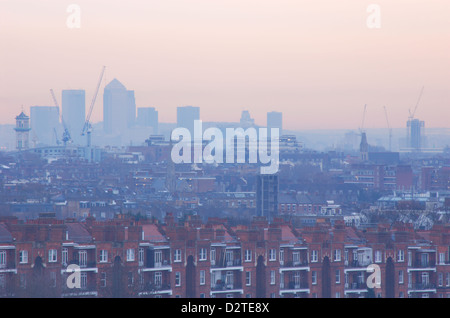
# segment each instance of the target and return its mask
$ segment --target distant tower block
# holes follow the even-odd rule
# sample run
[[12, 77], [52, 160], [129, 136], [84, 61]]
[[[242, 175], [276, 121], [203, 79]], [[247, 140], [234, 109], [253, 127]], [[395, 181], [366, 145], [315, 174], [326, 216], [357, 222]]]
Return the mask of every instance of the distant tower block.
[[16, 132], [16, 149], [20, 151], [24, 150], [29, 148], [29, 131], [31, 130], [30, 125], [30, 117], [24, 114], [23, 110], [16, 118], [16, 126], [14, 129]]

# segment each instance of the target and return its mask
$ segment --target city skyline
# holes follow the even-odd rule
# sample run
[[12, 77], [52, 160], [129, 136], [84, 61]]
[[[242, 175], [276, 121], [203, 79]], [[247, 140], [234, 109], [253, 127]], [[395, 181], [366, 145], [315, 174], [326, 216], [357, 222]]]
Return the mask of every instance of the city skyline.
[[[0, 53], [1, 75], [0, 109], [3, 115], [0, 124], [12, 124], [23, 106], [26, 111], [32, 105], [54, 105], [47, 90], [54, 89], [57, 95], [64, 89], [84, 89], [88, 102], [92, 98], [98, 74], [102, 65], [107, 67], [101, 90], [115, 77], [136, 93], [136, 107], [156, 107], [160, 122], [176, 122], [176, 110], [178, 106], [191, 105], [202, 108], [202, 120], [237, 122], [242, 110], [249, 110], [257, 125], [265, 125], [267, 112], [278, 111], [284, 114], [283, 127], [288, 130], [343, 128], [359, 129], [364, 107], [367, 103], [366, 128], [385, 128], [386, 122], [383, 107], [387, 107], [392, 128], [406, 128], [408, 111], [416, 105], [421, 87], [426, 88], [415, 116], [431, 127], [448, 127], [446, 118], [450, 113], [448, 106], [450, 91], [446, 82], [448, 66], [449, 4], [444, 1], [436, 1], [431, 5], [423, 1], [377, 2], [381, 9], [381, 29], [369, 29], [366, 24], [369, 2], [349, 1], [344, 4], [326, 1], [319, 4], [287, 1], [264, 1], [243, 3], [230, 1], [211, 4], [206, 1], [144, 4], [132, 1], [125, 7], [121, 3], [77, 1], [82, 13], [80, 29], [69, 29], [66, 24], [69, 3], [53, 1], [40, 2], [26, 1], [2, 2], [0, 13], [0, 38], [7, 48]], [[103, 100], [99, 95], [92, 116], [92, 122], [102, 122]]]

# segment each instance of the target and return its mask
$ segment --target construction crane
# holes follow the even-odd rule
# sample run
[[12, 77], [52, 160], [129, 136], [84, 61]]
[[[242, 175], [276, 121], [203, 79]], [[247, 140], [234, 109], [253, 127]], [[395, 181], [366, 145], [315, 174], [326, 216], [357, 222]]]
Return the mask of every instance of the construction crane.
[[387, 124], [389, 133], [389, 151], [391, 151], [392, 141], [392, 127], [391, 129], [389, 121], [386, 107], [384, 105], [384, 110]]
[[409, 111], [409, 120], [410, 120], [414, 119], [414, 117], [418, 107], [423, 94], [424, 88], [423, 86], [420, 93], [420, 94], [413, 112], [412, 113], [410, 108]]
[[[63, 133], [62, 140], [65, 147], [68, 142], [71, 143], [72, 141], [72, 137], [71, 139], [70, 133], [66, 125], [63, 117], [61, 113], [61, 116], [60, 116], [64, 131]], [[59, 117], [60, 108], [55, 95], [53, 89], [50, 89], [50, 90], [54, 103], [58, 110], [58, 115]]]
[[54, 135], [56, 140], [56, 144], [59, 145], [60, 145], [61, 142], [60, 141], [57, 134], [56, 128], [54, 128], [53, 131], [54, 131]]
[[106, 67], [104, 66], [103, 66], [97, 85], [89, 110], [86, 120], [81, 133], [82, 136], [87, 135], [87, 147], [91, 147], [91, 136], [92, 128], [90, 120], [95, 102], [97, 97], [98, 93], [100, 87], [104, 72]]
[[364, 131], [364, 125], [366, 113], [366, 106], [368, 105], [364, 105], [364, 109], [363, 114], [362, 122], [360, 130], [361, 133], [365, 132]]

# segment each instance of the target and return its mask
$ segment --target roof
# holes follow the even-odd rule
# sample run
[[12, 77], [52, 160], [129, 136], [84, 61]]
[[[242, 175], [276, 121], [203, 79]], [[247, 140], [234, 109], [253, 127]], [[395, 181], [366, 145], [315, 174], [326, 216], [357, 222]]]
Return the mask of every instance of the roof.
[[92, 241], [92, 237], [85, 227], [82, 224], [78, 223], [66, 223], [67, 227], [68, 235], [69, 240], [73, 240], [74, 242], [81, 243], [91, 242]]
[[0, 242], [12, 242], [13, 238], [10, 232], [9, 232], [4, 224], [0, 224]]
[[126, 90], [126, 87], [119, 81], [115, 78], [110, 82], [110, 83], [105, 86], [105, 90], [116, 89]]
[[146, 225], [142, 225], [142, 229], [144, 232], [144, 240], [150, 240], [148, 241], [158, 242], [167, 241], [165, 237], [159, 232], [158, 227], [154, 224], [144, 224]]
[[17, 117], [16, 115], [16, 119], [29, 119], [29, 118], [28, 116], [24, 114], [23, 110]]

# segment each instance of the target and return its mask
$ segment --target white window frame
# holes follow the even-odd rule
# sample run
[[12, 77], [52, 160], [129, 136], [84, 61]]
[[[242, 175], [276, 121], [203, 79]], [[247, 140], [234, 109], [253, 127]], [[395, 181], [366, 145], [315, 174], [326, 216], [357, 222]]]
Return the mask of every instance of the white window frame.
[[317, 283], [317, 271], [312, 271], [311, 273], [311, 277], [312, 285], [316, 285]]
[[181, 286], [181, 272], [175, 272], [175, 286]]
[[311, 253], [311, 262], [318, 262], [318, 250], [312, 250]]
[[57, 262], [57, 250], [55, 249], [50, 249], [48, 252], [48, 262], [50, 263]]
[[100, 258], [99, 262], [102, 263], [106, 263], [108, 260], [108, 250], [100, 250]]
[[270, 283], [271, 285], [275, 285], [276, 283], [276, 274], [275, 270], [271, 270], [270, 273]]
[[128, 249], [127, 250], [127, 262], [130, 262], [135, 261], [135, 250], [134, 248], [130, 248]]
[[269, 261], [276, 261], [276, 249], [270, 249], [269, 252]]
[[22, 264], [27, 264], [28, 262], [28, 251], [26, 250], [21, 250], [19, 253], [19, 263]]
[[183, 261], [181, 259], [181, 249], [175, 249], [174, 252], [174, 262], [179, 262]]
[[245, 249], [245, 262], [251, 262], [252, 260], [252, 251], [247, 249], [246, 251]]
[[200, 285], [205, 285], [206, 283], [206, 271], [204, 270], [200, 270], [199, 275], [200, 281]]
[[199, 255], [199, 261], [206, 261], [207, 259], [207, 249], [205, 248], [200, 248]]
[[335, 249], [334, 252], [334, 261], [337, 262], [341, 261], [341, 250], [339, 249]]
[[138, 253], [138, 262], [139, 266], [143, 266], [144, 264], [144, 257], [145, 253], [144, 248], [139, 248]]
[[246, 286], [251, 286], [251, 271], [247, 271], [245, 272], [246, 277], [245, 275]]
[[375, 263], [382, 263], [382, 252], [380, 250], [376, 250], [375, 253]]
[[398, 250], [397, 255], [397, 262], [404, 262], [404, 250]]

